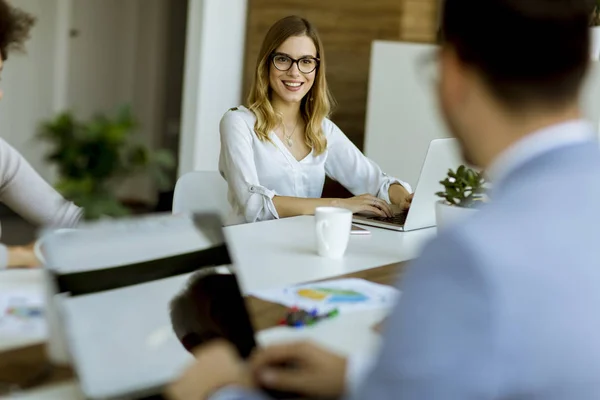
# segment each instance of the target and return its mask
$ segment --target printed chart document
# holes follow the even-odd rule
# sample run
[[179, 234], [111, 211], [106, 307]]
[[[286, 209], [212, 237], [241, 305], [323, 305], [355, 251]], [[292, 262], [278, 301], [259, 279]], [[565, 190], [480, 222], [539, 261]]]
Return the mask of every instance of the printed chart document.
[[31, 291], [8, 291], [0, 293], [0, 337], [9, 337], [13, 336], [21, 338], [41, 338], [45, 337], [47, 328], [43, 313], [44, 301], [42, 294]]
[[316, 310], [319, 314], [336, 309], [341, 313], [373, 309], [390, 308], [395, 305], [400, 295], [400, 291], [393, 287], [374, 283], [362, 279], [348, 278], [292, 286], [288, 287], [250, 292], [251, 295], [266, 301], [281, 304], [288, 307], [296, 307], [306, 310]]

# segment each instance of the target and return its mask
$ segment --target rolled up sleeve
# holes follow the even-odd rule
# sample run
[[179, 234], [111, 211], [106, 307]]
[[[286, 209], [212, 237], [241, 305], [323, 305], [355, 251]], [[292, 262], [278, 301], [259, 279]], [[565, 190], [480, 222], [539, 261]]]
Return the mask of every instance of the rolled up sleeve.
[[277, 219], [280, 217], [279, 216], [273, 202], [273, 198], [276, 194], [275, 192], [259, 185], [249, 184], [248, 189], [249, 194], [244, 208], [244, 215], [247, 222], [254, 222], [262, 220]]
[[233, 111], [229, 111], [222, 119], [220, 125], [221, 150], [219, 164], [219, 168], [222, 175], [227, 182], [229, 193], [229, 200], [234, 211], [244, 218], [245, 222], [254, 222], [280, 218], [273, 202], [273, 197], [277, 195], [274, 191], [260, 185], [254, 160], [253, 141], [253, 129], [244, 120]]
[[412, 189], [410, 185], [406, 182], [405, 182], [393, 177], [390, 177], [386, 174], [382, 172], [383, 176], [379, 188], [379, 190], [376, 195], [376, 196], [389, 203], [391, 203], [389, 196], [389, 190], [391, 185], [395, 184], [399, 184], [405, 188], [409, 193], [412, 193]]
[[396, 178], [386, 175], [375, 162], [365, 156], [332, 121], [327, 121], [325, 126], [328, 143], [328, 156], [325, 167], [327, 175], [340, 183], [354, 195], [358, 195], [367, 193], [378, 197], [389, 203], [390, 202], [389, 191], [390, 186], [396, 183], [402, 185], [410, 194], [413, 190], [409, 184]]

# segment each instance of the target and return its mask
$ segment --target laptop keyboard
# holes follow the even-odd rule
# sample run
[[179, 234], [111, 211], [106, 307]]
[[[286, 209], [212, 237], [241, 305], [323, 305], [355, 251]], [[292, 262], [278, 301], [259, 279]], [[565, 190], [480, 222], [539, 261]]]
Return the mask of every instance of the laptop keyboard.
[[400, 214], [396, 214], [395, 216], [391, 217], [377, 217], [379, 216], [368, 217], [368, 219], [381, 222], [384, 222], [396, 225], [404, 225], [406, 221], [407, 215], [409, 213], [402, 213]]

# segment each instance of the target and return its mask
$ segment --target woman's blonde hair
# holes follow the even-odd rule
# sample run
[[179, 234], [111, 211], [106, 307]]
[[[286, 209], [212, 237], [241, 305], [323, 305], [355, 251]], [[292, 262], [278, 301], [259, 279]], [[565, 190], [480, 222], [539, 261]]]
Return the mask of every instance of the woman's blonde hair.
[[317, 155], [322, 153], [326, 149], [327, 143], [322, 128], [323, 120], [329, 116], [334, 103], [326, 81], [326, 67], [324, 50], [321, 40], [315, 27], [305, 19], [297, 16], [289, 16], [278, 21], [270, 28], [264, 40], [258, 57], [255, 75], [248, 99], [249, 109], [253, 111], [256, 117], [255, 130], [260, 140], [269, 140], [269, 135], [282, 121], [282, 116], [275, 111], [271, 103], [271, 90], [269, 76], [273, 53], [288, 37], [306, 36], [312, 39], [317, 51], [316, 57], [320, 59], [313, 86], [301, 101], [301, 115], [306, 125], [305, 142]]

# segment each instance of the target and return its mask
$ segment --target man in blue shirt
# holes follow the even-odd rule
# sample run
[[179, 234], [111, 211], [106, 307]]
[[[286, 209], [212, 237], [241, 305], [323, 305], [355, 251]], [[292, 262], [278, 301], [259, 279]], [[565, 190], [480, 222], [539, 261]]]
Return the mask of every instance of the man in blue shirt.
[[[466, 159], [485, 170], [494, 185], [490, 201], [471, 217], [442, 231], [424, 250], [422, 256], [409, 266], [399, 285], [403, 295], [385, 326], [382, 349], [371, 370], [355, 390], [349, 390], [345, 377], [352, 365], [346, 360], [309, 344], [277, 346], [258, 350], [247, 367], [225, 342], [214, 342], [196, 349], [197, 363], [168, 391], [172, 399], [264, 399], [254, 386], [293, 391], [309, 396], [342, 397], [367, 400], [506, 399], [584, 400], [600, 398], [600, 249], [596, 226], [600, 226], [600, 152], [593, 127], [583, 119], [579, 98], [589, 64], [589, 20], [592, 4], [587, 0], [444, 0], [442, 19], [442, 44], [436, 59], [439, 76], [436, 85], [440, 108], [449, 129], [459, 141]], [[293, 369], [280, 367], [286, 364], [294, 365]]]

